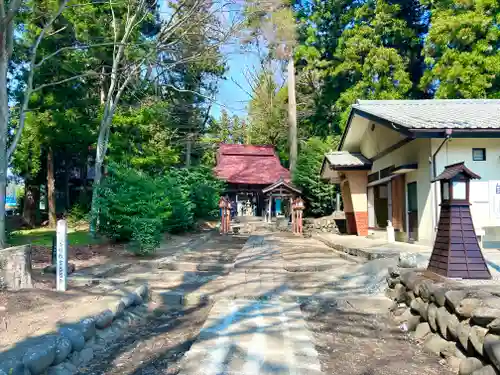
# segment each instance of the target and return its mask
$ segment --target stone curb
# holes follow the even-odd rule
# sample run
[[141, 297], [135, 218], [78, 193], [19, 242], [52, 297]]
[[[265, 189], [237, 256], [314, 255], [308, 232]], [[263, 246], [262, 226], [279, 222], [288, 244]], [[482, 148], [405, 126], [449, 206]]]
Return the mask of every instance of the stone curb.
[[418, 271], [390, 269], [388, 273], [387, 282], [389, 286], [386, 293], [393, 301], [391, 312], [405, 310], [395, 318], [401, 324], [400, 328], [404, 331], [416, 331], [414, 338], [424, 342], [424, 349], [429, 352], [439, 354], [446, 359], [450, 367], [459, 369], [459, 375], [486, 374], [500, 372], [500, 338], [497, 325], [495, 321], [500, 315], [500, 294], [487, 292], [452, 283], [446, 284], [431, 280]]
[[117, 302], [112, 303], [109, 308], [94, 316], [85, 318], [77, 323], [62, 324], [57, 332], [36, 337], [27, 338], [10, 349], [0, 353], [0, 374], [18, 375], [72, 375], [78, 373], [78, 367], [88, 364], [94, 358], [94, 351], [102, 347], [111, 341], [116, 340], [126, 329], [142, 317], [136, 313], [137, 308], [146, 311], [142, 305], [149, 297], [149, 288], [147, 284], [143, 284]]
[[[361, 248], [357, 248], [349, 247], [330, 241], [324, 238], [319, 234], [313, 234], [312, 238], [316, 239], [322, 242], [326, 245], [335, 250], [341, 253], [343, 253], [351, 257], [358, 258], [357, 262], [364, 262], [367, 260], [369, 261], [382, 258], [388, 258], [397, 257], [399, 254], [399, 252], [392, 252], [394, 253], [386, 252], [379, 252], [367, 251]], [[347, 260], [353, 260], [352, 258]]]

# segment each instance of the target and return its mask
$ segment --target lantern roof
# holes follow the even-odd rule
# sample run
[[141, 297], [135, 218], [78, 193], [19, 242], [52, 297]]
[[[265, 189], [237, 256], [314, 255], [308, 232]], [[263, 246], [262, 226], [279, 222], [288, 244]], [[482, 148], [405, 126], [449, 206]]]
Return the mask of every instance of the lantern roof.
[[435, 182], [443, 180], [449, 180], [460, 174], [464, 175], [470, 179], [480, 179], [481, 177], [477, 174], [473, 172], [465, 166], [464, 162], [460, 162], [446, 166], [443, 172], [436, 177], [432, 182]]

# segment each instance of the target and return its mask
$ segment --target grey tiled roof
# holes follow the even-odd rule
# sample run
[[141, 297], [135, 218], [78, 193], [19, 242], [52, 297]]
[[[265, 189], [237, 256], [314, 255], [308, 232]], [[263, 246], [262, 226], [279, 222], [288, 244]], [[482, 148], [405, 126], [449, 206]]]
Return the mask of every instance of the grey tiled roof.
[[472, 99], [446, 99], [438, 100], [433, 99], [431, 100], [359, 100], [352, 108], [357, 109], [407, 128], [417, 129], [500, 129], [500, 100]]
[[360, 153], [353, 153], [346, 151], [333, 151], [325, 154], [325, 156], [330, 165], [334, 167], [356, 167], [371, 166], [372, 162]]

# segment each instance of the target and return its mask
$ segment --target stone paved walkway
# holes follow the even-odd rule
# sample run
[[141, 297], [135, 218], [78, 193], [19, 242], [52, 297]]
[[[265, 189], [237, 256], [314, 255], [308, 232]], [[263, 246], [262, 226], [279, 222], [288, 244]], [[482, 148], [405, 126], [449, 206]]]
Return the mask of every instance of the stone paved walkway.
[[[330, 282], [334, 278], [332, 274], [341, 275], [359, 265], [339, 257], [331, 252], [325, 251], [325, 246], [313, 240], [299, 239], [282, 234], [262, 236], [251, 236], [235, 260], [234, 269], [225, 279], [225, 286], [220, 288], [216, 295], [217, 299], [202, 329], [197, 341], [186, 355], [181, 368], [181, 375], [214, 375], [295, 374], [322, 374], [317, 352], [301, 311], [298, 297], [307, 298], [321, 298], [327, 291], [329, 296], [336, 291]], [[306, 276], [301, 280], [304, 271]], [[287, 269], [296, 271], [290, 273]], [[342, 291], [337, 290], [340, 296]]]
[[[396, 263], [394, 259], [379, 259], [361, 264], [353, 259], [345, 258], [321, 242], [314, 239], [297, 237], [287, 233], [265, 233], [257, 232], [245, 241], [237, 236], [213, 237], [202, 246], [187, 253], [199, 252], [204, 263], [208, 260], [204, 253], [213, 253], [218, 262], [207, 261], [212, 265], [227, 261], [224, 255], [231, 253], [234, 262], [219, 272], [198, 270], [199, 263], [177, 257], [185, 266], [196, 265], [192, 270], [164, 269], [154, 270], [151, 307], [156, 313], [142, 326], [138, 326], [125, 341], [119, 342], [114, 350], [100, 358], [85, 374], [94, 375], [303, 375], [384, 375], [401, 374], [412, 375], [451, 374], [438, 362], [439, 358], [425, 353], [386, 316], [391, 301], [383, 296], [387, 267]], [[153, 270], [138, 269], [134, 277], [141, 278]]]

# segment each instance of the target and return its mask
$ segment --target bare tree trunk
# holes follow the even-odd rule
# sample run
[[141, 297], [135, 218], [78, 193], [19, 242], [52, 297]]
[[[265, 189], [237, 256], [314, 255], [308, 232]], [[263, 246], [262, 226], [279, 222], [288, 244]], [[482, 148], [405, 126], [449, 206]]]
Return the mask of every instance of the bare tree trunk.
[[190, 133], [187, 134], [186, 147], [186, 159], [185, 161], [186, 167], [190, 167], [191, 166], [191, 162], [192, 144], [192, 134]]
[[37, 223], [39, 205], [40, 193], [39, 187], [32, 184], [28, 181], [26, 181], [25, 186], [25, 193], [23, 209], [23, 217], [24, 221], [27, 225], [31, 227], [35, 227]]
[[9, 117], [7, 83], [8, 57], [6, 47], [6, 33], [2, 32], [0, 35], [0, 248], [5, 248], [6, 244], [5, 208], [6, 198], [7, 172], [7, 137]]
[[289, 58], [288, 67], [288, 111], [289, 133], [290, 151], [289, 164], [289, 168], [292, 173], [296, 165], [297, 159], [298, 148], [297, 143], [297, 116], [295, 85], [295, 69], [294, 64], [293, 55]]
[[57, 222], [56, 209], [55, 186], [54, 163], [53, 155], [53, 151], [51, 147], [49, 147], [47, 158], [47, 191], [48, 201], [49, 223], [49, 227], [55, 227]]

